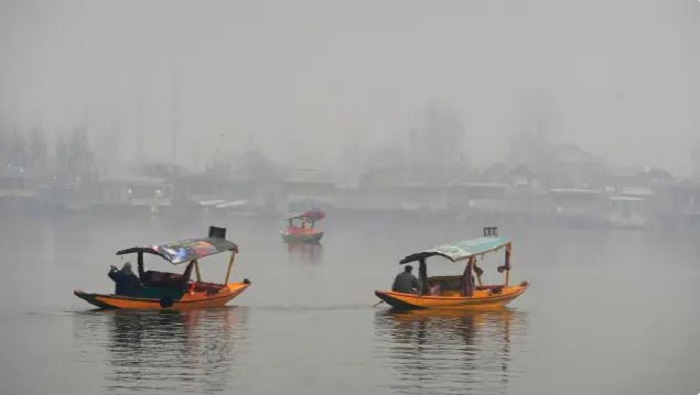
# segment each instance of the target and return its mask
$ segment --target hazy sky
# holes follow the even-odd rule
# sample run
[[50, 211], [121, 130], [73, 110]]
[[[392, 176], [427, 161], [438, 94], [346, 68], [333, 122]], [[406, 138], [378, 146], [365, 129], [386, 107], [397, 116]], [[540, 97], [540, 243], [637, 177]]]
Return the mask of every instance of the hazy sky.
[[[137, 155], [163, 161], [170, 155], [172, 115], [176, 112], [179, 125], [177, 158], [180, 163], [200, 165], [215, 152], [240, 152], [255, 147], [279, 161], [311, 166], [350, 165], [351, 149], [365, 150], [378, 145], [399, 143], [428, 103], [435, 101], [461, 114], [466, 126], [465, 150], [476, 164], [505, 159], [507, 136], [520, 128], [525, 108], [538, 107], [553, 120], [548, 123], [555, 142], [576, 143], [614, 163], [662, 165], [680, 175], [689, 171], [691, 143], [700, 145], [700, 115], [696, 114], [700, 84], [700, 4], [697, 0], [577, 1], [245, 1], [0, 1], [0, 116], [24, 128], [40, 126], [53, 135], [64, 133], [76, 122], [89, 121], [96, 141], [111, 149], [99, 151], [125, 161]], [[143, 136], [137, 139], [139, 107]]]

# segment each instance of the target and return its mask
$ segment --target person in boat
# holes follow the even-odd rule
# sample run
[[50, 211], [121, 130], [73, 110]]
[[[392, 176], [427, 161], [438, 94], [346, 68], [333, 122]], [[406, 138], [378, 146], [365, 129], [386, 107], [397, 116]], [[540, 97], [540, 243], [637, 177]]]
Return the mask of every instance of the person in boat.
[[117, 269], [113, 264], [111, 267], [108, 275], [115, 283], [115, 295], [135, 295], [141, 287], [141, 283], [138, 277], [132, 272], [130, 262], [126, 262], [122, 268], [123, 269]]
[[397, 292], [406, 293], [417, 294], [420, 288], [418, 279], [411, 273], [413, 269], [411, 265], [406, 265], [404, 272], [398, 274], [396, 277], [392, 286], [392, 291]]

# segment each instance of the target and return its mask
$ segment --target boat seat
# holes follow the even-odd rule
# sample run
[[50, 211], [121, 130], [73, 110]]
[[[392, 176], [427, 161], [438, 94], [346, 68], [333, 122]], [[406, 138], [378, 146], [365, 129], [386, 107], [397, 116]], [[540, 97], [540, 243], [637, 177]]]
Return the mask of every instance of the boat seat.
[[225, 285], [212, 283], [195, 282], [191, 284], [194, 286], [190, 289], [195, 292], [204, 292], [208, 295], [212, 295], [218, 293], [222, 289], [226, 287]]
[[437, 286], [441, 289], [441, 294], [445, 294], [451, 291], [461, 292], [463, 279], [462, 276], [434, 276], [428, 278], [428, 284], [430, 288]]
[[488, 285], [484, 286], [476, 286], [475, 289], [478, 290], [488, 290], [490, 294], [500, 294], [502, 291], [504, 287], [503, 285]]
[[171, 287], [173, 288], [178, 287], [182, 287], [184, 284], [184, 278], [181, 274], [163, 272], [153, 271], [148, 271], [144, 272], [141, 281], [145, 286], [163, 287]]

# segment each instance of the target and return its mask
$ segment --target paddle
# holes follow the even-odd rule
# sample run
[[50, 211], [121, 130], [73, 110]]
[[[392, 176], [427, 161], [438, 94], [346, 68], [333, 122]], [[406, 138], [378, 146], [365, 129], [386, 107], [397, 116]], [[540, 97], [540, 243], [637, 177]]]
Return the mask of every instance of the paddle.
[[382, 303], [384, 303], [384, 300], [380, 300], [380, 301], [372, 305], [371, 307], [375, 307]]

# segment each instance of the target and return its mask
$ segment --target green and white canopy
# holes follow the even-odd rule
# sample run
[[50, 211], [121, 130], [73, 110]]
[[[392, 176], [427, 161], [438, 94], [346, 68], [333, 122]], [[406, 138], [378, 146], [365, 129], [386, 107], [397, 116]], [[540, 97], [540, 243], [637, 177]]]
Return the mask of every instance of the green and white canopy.
[[429, 257], [437, 255], [442, 256], [454, 262], [468, 259], [474, 256], [482, 255], [486, 253], [496, 251], [511, 243], [508, 239], [501, 237], [482, 237], [482, 238], [452, 243], [432, 248], [428, 250], [411, 254], [400, 261], [400, 264], [404, 264], [425, 259]]

